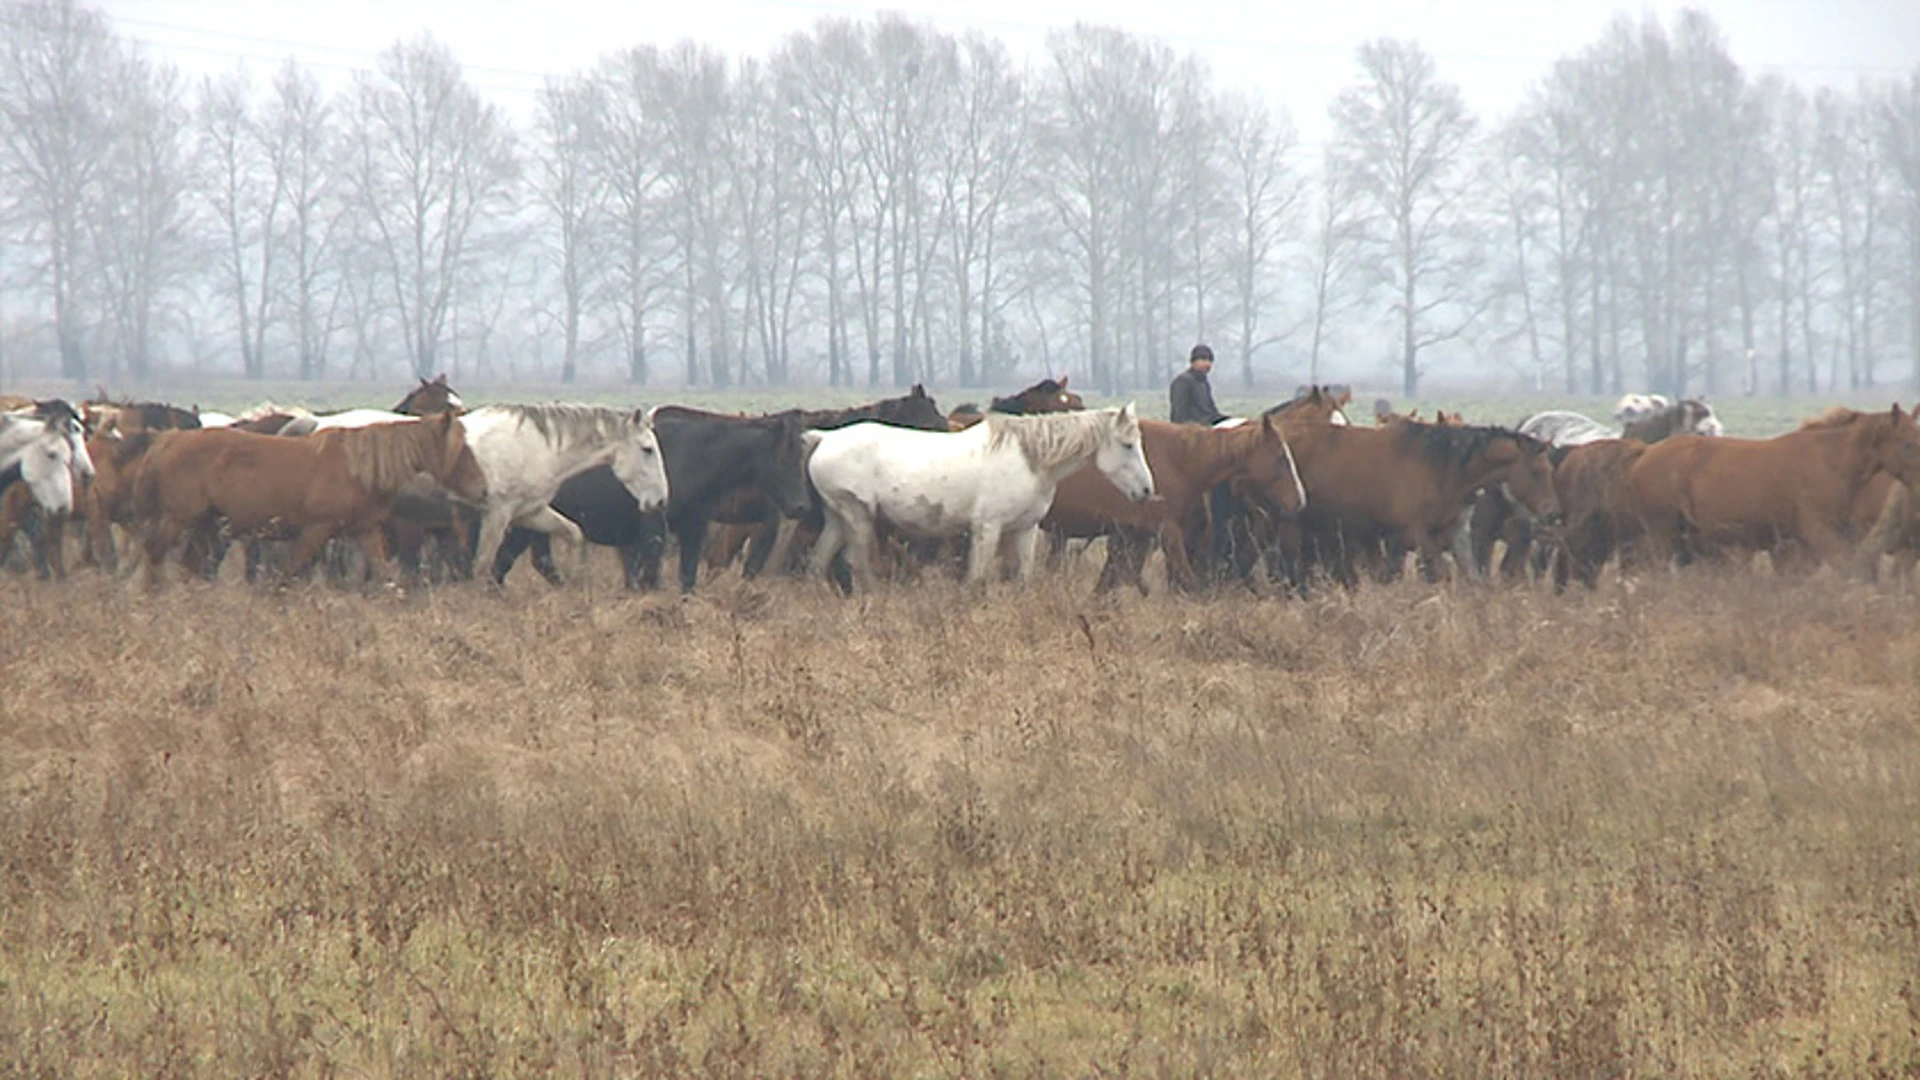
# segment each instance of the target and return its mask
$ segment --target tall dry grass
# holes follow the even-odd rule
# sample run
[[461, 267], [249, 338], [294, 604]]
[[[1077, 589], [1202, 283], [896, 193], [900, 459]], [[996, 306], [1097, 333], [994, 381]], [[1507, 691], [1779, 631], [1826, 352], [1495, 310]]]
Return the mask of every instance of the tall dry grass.
[[1307, 601], [1088, 599], [1086, 573], [975, 599], [943, 583], [843, 603], [814, 586], [718, 581], [692, 600], [618, 595], [603, 558], [595, 584], [556, 594], [520, 581], [503, 597], [463, 588], [404, 597], [177, 584], [157, 596], [91, 577], [63, 589], [0, 580], [0, 1073], [56, 1077], [580, 1075], [1851, 1076], [1920, 1074], [1920, 631], [1915, 599], [1846, 584], [1700, 575], [1581, 595], [1396, 586]]

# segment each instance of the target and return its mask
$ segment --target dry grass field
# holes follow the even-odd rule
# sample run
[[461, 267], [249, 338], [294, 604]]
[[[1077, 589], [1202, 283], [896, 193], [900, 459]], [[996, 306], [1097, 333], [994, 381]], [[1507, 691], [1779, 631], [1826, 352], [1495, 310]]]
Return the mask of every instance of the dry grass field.
[[1865, 585], [1697, 574], [1557, 598], [1543, 591], [1394, 585], [1307, 600], [1090, 598], [1090, 570], [976, 598], [941, 582], [844, 602], [809, 584], [720, 579], [693, 598], [621, 595], [604, 552], [592, 581], [557, 593], [518, 577], [503, 597], [473, 587], [397, 595], [176, 583], [158, 595], [85, 574], [63, 589], [0, 577], [0, 1074], [49, 1077], [284, 1076], [1920, 1076], [1920, 600]]

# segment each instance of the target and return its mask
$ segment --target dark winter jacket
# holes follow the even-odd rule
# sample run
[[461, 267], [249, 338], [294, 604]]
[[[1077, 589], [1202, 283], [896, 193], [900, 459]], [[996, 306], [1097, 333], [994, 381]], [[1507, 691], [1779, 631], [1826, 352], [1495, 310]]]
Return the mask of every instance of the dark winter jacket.
[[1207, 376], [1190, 367], [1175, 378], [1170, 385], [1170, 420], [1174, 423], [1188, 423], [1210, 426], [1227, 418], [1215, 404]]

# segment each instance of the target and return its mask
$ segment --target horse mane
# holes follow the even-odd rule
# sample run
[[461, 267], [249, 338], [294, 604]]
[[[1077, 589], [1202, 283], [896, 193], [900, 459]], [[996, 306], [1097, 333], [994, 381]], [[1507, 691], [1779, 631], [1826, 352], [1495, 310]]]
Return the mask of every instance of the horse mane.
[[1802, 422], [1797, 430], [1812, 430], [1829, 429], [1850, 426], [1869, 414], [1844, 406], [1836, 405], [1828, 408], [1818, 415]]
[[991, 413], [981, 422], [987, 425], [990, 448], [999, 448], [1011, 443], [1018, 446], [1030, 465], [1040, 472], [1090, 454], [1111, 437], [1116, 411], [1098, 410], [1027, 415]]
[[636, 425], [631, 412], [611, 407], [576, 403], [549, 403], [492, 405], [484, 407], [511, 416], [520, 424], [532, 427], [555, 448], [570, 448], [585, 444], [603, 444], [630, 437]]
[[1408, 444], [1428, 460], [1440, 464], [1458, 466], [1466, 465], [1492, 445], [1504, 441], [1512, 441], [1524, 448], [1529, 444], [1545, 447], [1540, 441], [1511, 429], [1487, 425], [1455, 425], [1431, 423], [1413, 420], [1401, 420], [1389, 428], [1403, 444]]
[[103, 398], [86, 403], [134, 415], [140, 427], [158, 429], [195, 430], [203, 427], [197, 414], [191, 410], [163, 402], [150, 401], [112, 400]]
[[441, 426], [437, 421], [413, 420], [331, 430], [319, 434], [314, 438], [333, 439], [341, 448], [350, 478], [364, 490], [377, 495], [392, 495], [419, 473], [435, 471], [448, 440], [464, 437], [457, 425]]
[[234, 417], [237, 423], [247, 423], [261, 420], [276, 415], [291, 417], [310, 416], [315, 415], [309, 410], [300, 406], [284, 406], [268, 401], [259, 404]]

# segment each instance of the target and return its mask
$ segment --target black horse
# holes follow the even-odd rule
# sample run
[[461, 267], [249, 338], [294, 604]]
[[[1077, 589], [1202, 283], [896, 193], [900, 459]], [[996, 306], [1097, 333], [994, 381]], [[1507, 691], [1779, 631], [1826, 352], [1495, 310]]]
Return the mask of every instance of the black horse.
[[[668, 476], [670, 499], [664, 514], [643, 514], [631, 495], [606, 465], [590, 469], [564, 482], [550, 506], [576, 523], [591, 543], [620, 548], [628, 588], [656, 588], [667, 531], [679, 541], [682, 592], [693, 591], [708, 527], [723, 503], [738, 492], [750, 490], [763, 495], [781, 514], [798, 515], [810, 507], [811, 497], [804, 471], [803, 423], [799, 413], [789, 412], [759, 417], [737, 417], [670, 405], [657, 410], [652, 421]], [[557, 585], [546, 534], [517, 528], [510, 530], [491, 570], [496, 582], [503, 581], [520, 553], [532, 547], [535, 569]]]

